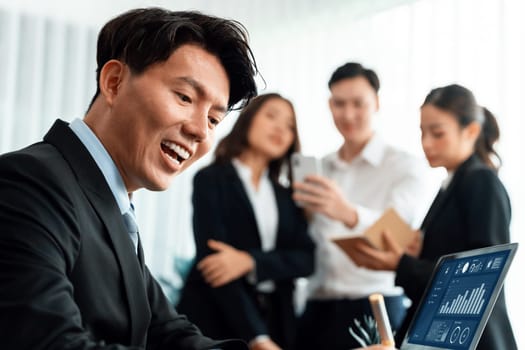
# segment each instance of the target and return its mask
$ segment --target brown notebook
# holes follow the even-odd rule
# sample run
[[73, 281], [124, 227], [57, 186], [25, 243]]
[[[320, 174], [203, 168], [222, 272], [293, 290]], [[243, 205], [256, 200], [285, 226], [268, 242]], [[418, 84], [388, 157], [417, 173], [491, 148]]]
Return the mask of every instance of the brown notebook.
[[333, 242], [346, 252], [351, 258], [351, 251], [355, 243], [359, 240], [364, 240], [374, 247], [381, 250], [385, 250], [381, 232], [388, 230], [393, 238], [403, 249], [407, 247], [408, 244], [414, 240], [417, 234], [399, 215], [393, 208], [388, 208], [380, 218], [360, 235], [344, 238], [333, 239]]

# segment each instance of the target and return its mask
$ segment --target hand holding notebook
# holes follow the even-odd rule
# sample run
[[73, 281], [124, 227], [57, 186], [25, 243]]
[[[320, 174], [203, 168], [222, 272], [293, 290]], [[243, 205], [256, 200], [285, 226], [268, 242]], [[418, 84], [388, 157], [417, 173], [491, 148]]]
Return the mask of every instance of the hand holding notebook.
[[380, 218], [360, 235], [350, 237], [333, 239], [333, 242], [341, 248], [347, 255], [351, 257], [353, 248], [357, 241], [365, 240], [370, 245], [380, 250], [385, 250], [385, 248], [382, 233], [385, 231], [389, 231], [390, 235], [397, 244], [403, 249], [404, 249], [417, 238], [417, 231], [414, 231], [399, 215], [393, 208], [388, 208]]

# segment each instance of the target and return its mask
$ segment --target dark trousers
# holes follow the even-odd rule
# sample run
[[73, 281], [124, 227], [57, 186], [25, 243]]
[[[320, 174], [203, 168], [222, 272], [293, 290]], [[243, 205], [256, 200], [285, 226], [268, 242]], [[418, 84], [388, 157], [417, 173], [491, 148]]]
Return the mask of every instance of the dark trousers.
[[[321, 349], [340, 350], [347, 350], [361, 346], [352, 336], [349, 331], [349, 327], [356, 329], [354, 319], [358, 319], [363, 325], [364, 319], [364, 315], [373, 315], [367, 298], [351, 300], [349, 299], [331, 300], [314, 300], [308, 301], [304, 312], [299, 321], [299, 328], [297, 333], [296, 346], [297, 350]], [[399, 328], [405, 318], [406, 308], [404, 305], [404, 296], [395, 296], [393, 297], [385, 297], [385, 304], [390, 320], [391, 326], [394, 331]]]
[[294, 348], [293, 343], [295, 339], [296, 323], [294, 313], [288, 314], [286, 311], [290, 308], [284, 308], [278, 294], [274, 293], [265, 293], [257, 292], [257, 301], [258, 307], [267, 327], [270, 338], [284, 350], [290, 350]]

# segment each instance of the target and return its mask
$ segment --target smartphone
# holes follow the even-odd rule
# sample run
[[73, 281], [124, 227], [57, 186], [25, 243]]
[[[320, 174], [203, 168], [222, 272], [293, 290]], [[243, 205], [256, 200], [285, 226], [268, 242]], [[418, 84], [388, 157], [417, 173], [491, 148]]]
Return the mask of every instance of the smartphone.
[[[292, 179], [294, 181], [300, 182], [304, 182], [306, 176], [314, 174], [320, 174], [320, 161], [316, 158], [312, 156], [306, 156], [299, 153], [293, 153], [291, 157]], [[299, 201], [295, 203], [300, 207], [304, 207], [305, 203]]]
[[309, 175], [320, 174], [320, 161], [316, 157], [303, 155], [299, 153], [293, 153], [291, 157], [292, 171], [293, 182], [294, 181], [304, 182], [305, 177]]

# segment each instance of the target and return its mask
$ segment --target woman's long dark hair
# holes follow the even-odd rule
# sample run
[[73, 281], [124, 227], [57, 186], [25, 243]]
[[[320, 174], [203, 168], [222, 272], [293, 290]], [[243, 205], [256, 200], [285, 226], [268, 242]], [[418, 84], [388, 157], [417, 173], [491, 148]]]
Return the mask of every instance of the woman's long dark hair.
[[[455, 84], [437, 88], [432, 90], [426, 97], [422, 107], [426, 105], [431, 105], [450, 113], [455, 117], [461, 127], [463, 128], [474, 122], [480, 123], [482, 129], [476, 141], [474, 153], [486, 164], [493, 169], [497, 170], [501, 164], [501, 159], [494, 148], [495, 141], [498, 141], [500, 134], [499, 127], [495, 117], [487, 108], [479, 106], [472, 92], [468, 89], [462, 86]], [[493, 158], [498, 159], [498, 164], [494, 163]]]
[[281, 178], [283, 169], [289, 183], [291, 180], [291, 169], [290, 162], [291, 154], [300, 151], [300, 142], [297, 127], [295, 111], [291, 102], [277, 93], [270, 93], [260, 95], [252, 99], [249, 103], [240, 113], [230, 133], [220, 141], [215, 151], [215, 163], [226, 163], [239, 156], [249, 147], [248, 138], [248, 134], [254, 118], [263, 105], [268, 101], [274, 99], [279, 99], [288, 103], [292, 110], [294, 120], [293, 127], [294, 140], [292, 144], [283, 156], [277, 159], [272, 160], [269, 165], [269, 175], [272, 180], [282, 184]]

